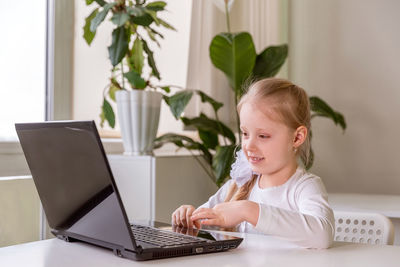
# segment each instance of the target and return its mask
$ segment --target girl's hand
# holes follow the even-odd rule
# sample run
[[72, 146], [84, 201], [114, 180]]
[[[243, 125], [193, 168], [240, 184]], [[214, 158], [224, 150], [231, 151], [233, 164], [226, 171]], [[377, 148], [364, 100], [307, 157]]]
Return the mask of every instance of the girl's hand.
[[199, 221], [197, 220], [192, 220], [191, 217], [195, 209], [195, 207], [191, 205], [182, 205], [172, 213], [172, 224], [175, 225], [188, 228], [192, 228], [194, 224], [194, 226], [196, 226], [199, 230], [201, 226]]
[[202, 220], [200, 224], [208, 225], [212, 225], [229, 228], [234, 227], [240, 223], [246, 220], [247, 209], [247, 201], [234, 201], [230, 202], [226, 202], [216, 205], [213, 209], [207, 208], [202, 208], [194, 211], [191, 219], [194, 221]]

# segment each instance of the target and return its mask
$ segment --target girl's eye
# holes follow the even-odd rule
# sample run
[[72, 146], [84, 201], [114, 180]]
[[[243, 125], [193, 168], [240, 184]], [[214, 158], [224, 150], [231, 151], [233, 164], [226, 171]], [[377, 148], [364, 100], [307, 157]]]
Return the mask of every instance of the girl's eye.
[[248, 133], [244, 132], [242, 132], [242, 136], [247, 137], [248, 135]]
[[265, 139], [270, 137], [271, 136], [265, 135], [259, 135], [260, 138]]

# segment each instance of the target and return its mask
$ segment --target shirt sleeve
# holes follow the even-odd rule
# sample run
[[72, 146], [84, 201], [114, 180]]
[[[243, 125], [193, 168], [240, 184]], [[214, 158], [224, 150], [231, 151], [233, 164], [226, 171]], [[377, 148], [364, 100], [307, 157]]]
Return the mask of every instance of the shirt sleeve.
[[283, 238], [303, 247], [310, 248], [327, 248], [332, 244], [334, 233], [334, 216], [332, 210], [329, 206], [327, 198], [327, 194], [322, 182], [319, 177], [314, 177], [301, 183], [295, 191], [295, 196], [298, 207], [298, 211], [288, 210], [265, 204], [259, 204], [259, 217], [255, 229], [263, 233], [277, 236]]
[[233, 179], [229, 179], [213, 196], [211, 196], [207, 202], [198, 207], [199, 208], [212, 208], [216, 205], [220, 203], [224, 202], [226, 195], [233, 181]]

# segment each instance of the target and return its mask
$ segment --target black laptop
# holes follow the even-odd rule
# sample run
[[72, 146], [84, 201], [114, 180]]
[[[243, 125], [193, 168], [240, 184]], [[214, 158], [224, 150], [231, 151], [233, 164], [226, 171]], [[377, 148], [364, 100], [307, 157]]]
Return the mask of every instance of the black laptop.
[[26, 123], [16, 124], [17, 133], [45, 212], [50, 227], [55, 236], [66, 241], [81, 241], [107, 248], [112, 249], [115, 255], [135, 260], [145, 260], [190, 255], [224, 251], [235, 248], [241, 243], [242, 238], [217, 234], [203, 230], [189, 229], [178, 229], [168, 224], [153, 222], [139, 222], [132, 224], [128, 222], [126, 213], [95, 125], [94, 121], [60, 121], [58, 122]]

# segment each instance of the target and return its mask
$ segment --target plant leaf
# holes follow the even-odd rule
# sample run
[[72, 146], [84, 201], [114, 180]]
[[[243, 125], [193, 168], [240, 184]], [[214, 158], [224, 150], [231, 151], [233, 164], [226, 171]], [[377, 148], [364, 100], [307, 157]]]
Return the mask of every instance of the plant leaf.
[[218, 135], [212, 132], [200, 130], [198, 130], [198, 132], [199, 136], [203, 143], [206, 148], [211, 149], [215, 149], [217, 145], [219, 145], [218, 139]]
[[115, 3], [110, 3], [106, 4], [103, 6], [103, 10], [99, 12], [91, 22], [90, 27], [90, 31], [95, 32], [97, 28], [105, 18], [107, 15], [109, 11], [116, 3], [114, 2]]
[[245, 31], [237, 34], [225, 33], [221, 33], [215, 36], [212, 41], [209, 48], [211, 60], [214, 66], [225, 73], [231, 86], [237, 95], [241, 95], [241, 88], [242, 84], [250, 75], [253, 69], [256, 59], [256, 53], [253, 41], [251, 35]]
[[91, 4], [95, 1], [97, 3], [101, 6], [103, 6], [107, 3], [103, 0], [86, 0], [86, 5], [90, 5]]
[[200, 117], [191, 118], [181, 117], [182, 122], [187, 126], [194, 126], [197, 130], [207, 131], [211, 132], [215, 134], [221, 134], [221, 135], [226, 137], [230, 140], [232, 144], [236, 144], [236, 139], [234, 134], [233, 133], [226, 125], [219, 121], [214, 120], [209, 118], [204, 114], [200, 114]]
[[156, 2], [152, 2], [147, 5], [146, 8], [154, 11], [160, 11], [164, 10], [165, 6], [167, 5], [166, 2], [162, 1], [154, 1]]
[[197, 142], [190, 138], [186, 136], [171, 133], [167, 133], [159, 137], [154, 140], [154, 148], [158, 148], [167, 143], [174, 143], [176, 146], [185, 148], [191, 150], [197, 150], [201, 151], [205, 160], [211, 165], [212, 161], [212, 156], [211, 154], [205, 146], [198, 142]]
[[332, 119], [336, 126], [338, 123], [344, 131], [347, 127], [344, 116], [340, 113], [336, 111], [333, 110], [325, 101], [318, 97], [314, 96], [313, 96], [308, 99], [310, 99], [311, 109], [314, 113], [312, 117], [318, 116], [325, 117]]
[[128, 14], [132, 15], [131, 16], [131, 21], [135, 24], [143, 26], [148, 26], [154, 21], [151, 15], [145, 12], [147, 11], [142, 7], [127, 7]]
[[160, 74], [156, 66], [155, 61], [153, 55], [153, 53], [149, 48], [146, 41], [142, 39], [144, 51], [146, 52], [149, 66], [152, 68], [152, 73], [156, 78], [160, 79]]
[[229, 175], [230, 169], [232, 164], [234, 160], [234, 153], [236, 146], [237, 145], [230, 145], [226, 146], [217, 146], [216, 148], [216, 152], [213, 158], [212, 162], [212, 166], [214, 173], [216, 177], [216, 182], [218, 186], [221, 186], [225, 180]]
[[171, 25], [165, 21], [160, 18], [158, 18], [159, 21], [161, 25], [168, 29], [170, 29], [176, 31], [176, 29]]
[[114, 67], [121, 62], [121, 61], [127, 52], [128, 50], [128, 37], [126, 31], [126, 30], [123, 26], [115, 29], [112, 33], [112, 44], [108, 47], [109, 55], [111, 62]]
[[138, 89], [144, 89], [146, 86], [147, 85], [145, 80], [141, 77], [139, 73], [138, 74], [135, 70], [131, 70], [130, 72], [124, 74], [124, 77], [127, 78], [127, 79], [132, 86], [133, 88]]
[[207, 102], [212, 105], [213, 108], [216, 113], [223, 105], [223, 103], [217, 101], [212, 98], [203, 92], [199, 90], [196, 90], [196, 93], [200, 95], [201, 99], [201, 100], [203, 103]]
[[109, 89], [108, 93], [110, 97], [114, 102], [116, 101], [115, 92], [119, 90], [120, 90], [122, 89], [118, 87], [113, 83], [111, 83]]
[[107, 121], [112, 128], [116, 127], [115, 126], [115, 115], [112, 107], [109, 102], [105, 99], [104, 98], [102, 109], [102, 113], [104, 113], [104, 116]]
[[169, 97], [168, 96], [164, 96], [165, 101], [169, 106], [172, 113], [176, 119], [179, 119], [182, 113], [189, 102], [193, 95], [193, 91], [189, 90], [183, 90]]
[[128, 21], [130, 17], [127, 13], [123, 12], [119, 12], [114, 14], [111, 19], [112, 22], [119, 27], [123, 25]]
[[94, 9], [96, 10], [91, 11], [93, 12], [85, 19], [85, 24], [83, 28], [84, 33], [83, 36], [86, 41], [88, 45], [90, 45], [94, 38], [96, 33], [96, 31], [92, 32], [90, 29], [91, 22], [98, 13], [98, 8]]
[[142, 71], [144, 64], [144, 57], [143, 44], [140, 38], [136, 38], [133, 44], [132, 49], [132, 55], [131, 57], [134, 69], [140, 74], [142, 73]]
[[253, 70], [253, 75], [258, 79], [272, 77], [277, 74], [284, 63], [288, 55], [288, 46], [286, 44], [278, 46], [272, 46], [268, 47], [259, 54], [256, 59], [256, 63]]
[[170, 93], [170, 87], [168, 86], [161, 86], [163, 87], [159, 87], [167, 93]]
[[151, 10], [144, 9], [146, 13], [150, 15], [155, 23], [157, 24], [155, 25], [160, 25], [160, 23], [157, 17], [157, 15], [155, 11]]

